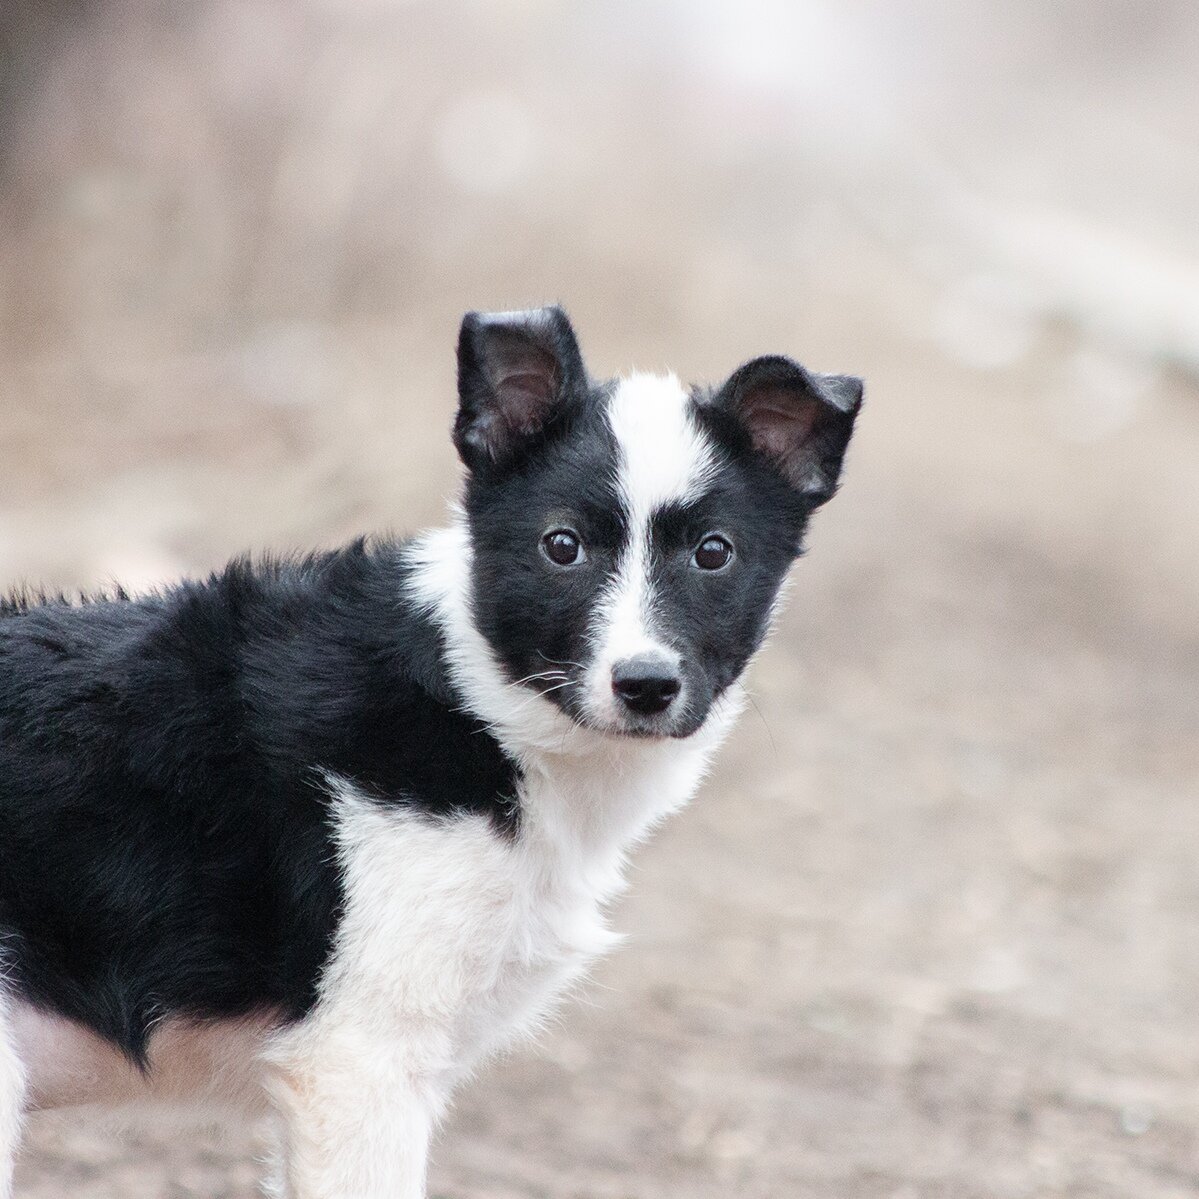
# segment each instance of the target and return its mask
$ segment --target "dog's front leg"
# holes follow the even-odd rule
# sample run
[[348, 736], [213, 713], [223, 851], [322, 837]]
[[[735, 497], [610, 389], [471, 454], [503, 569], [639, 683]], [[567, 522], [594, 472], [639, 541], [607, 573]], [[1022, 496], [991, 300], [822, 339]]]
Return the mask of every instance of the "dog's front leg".
[[0, 1199], [11, 1199], [15, 1158], [19, 1144], [26, 1093], [26, 1073], [17, 1050], [15, 1034], [6, 1007], [4, 996], [0, 993]]
[[286, 1199], [424, 1199], [430, 1139], [449, 1098], [449, 1076], [432, 1065], [429, 1045], [418, 1040], [389, 1048], [337, 1035], [316, 1046], [304, 1045], [300, 1052], [272, 1055], [268, 1086], [281, 1122], [280, 1157], [268, 1192]]

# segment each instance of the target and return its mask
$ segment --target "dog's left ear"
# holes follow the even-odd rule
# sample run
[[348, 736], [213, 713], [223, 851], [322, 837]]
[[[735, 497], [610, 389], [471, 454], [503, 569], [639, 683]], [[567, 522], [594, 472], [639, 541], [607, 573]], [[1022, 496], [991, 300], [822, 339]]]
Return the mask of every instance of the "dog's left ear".
[[552, 306], [529, 310], [490, 314], [470, 312], [463, 318], [458, 345], [458, 384], [460, 404], [454, 427], [454, 442], [464, 463], [471, 471], [510, 464], [551, 425], [565, 399], [586, 386], [586, 373], [570, 319], [560, 307]]
[[863, 381], [853, 376], [816, 374], [783, 355], [756, 358], [739, 368], [717, 393], [713, 401], [731, 414], [745, 429], [755, 450], [769, 461], [814, 506], [826, 502], [836, 490], [845, 451], [862, 401]]

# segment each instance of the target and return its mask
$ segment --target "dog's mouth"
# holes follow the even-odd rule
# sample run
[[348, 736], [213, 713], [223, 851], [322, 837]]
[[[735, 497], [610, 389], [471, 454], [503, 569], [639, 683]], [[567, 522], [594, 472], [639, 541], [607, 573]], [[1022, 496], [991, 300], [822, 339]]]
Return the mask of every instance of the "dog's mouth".
[[652, 716], [629, 714], [604, 722], [605, 730], [616, 736], [644, 740], [683, 740], [694, 734], [703, 725], [706, 714], [694, 712], [689, 705], [680, 707], [678, 711], [672, 711]]
[[657, 713], [645, 714], [623, 710], [615, 703], [603, 707], [598, 711], [589, 698], [582, 678], [564, 678], [553, 682], [539, 681], [533, 685], [537, 691], [581, 728], [607, 737], [640, 741], [683, 740], [697, 732], [704, 722], [705, 713], [696, 712], [690, 698], [683, 694], [669, 709]]

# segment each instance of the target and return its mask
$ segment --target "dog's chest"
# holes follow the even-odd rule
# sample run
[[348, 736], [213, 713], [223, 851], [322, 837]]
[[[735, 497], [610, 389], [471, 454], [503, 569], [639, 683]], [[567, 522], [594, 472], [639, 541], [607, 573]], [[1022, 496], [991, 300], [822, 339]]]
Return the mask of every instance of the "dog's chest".
[[518, 856], [518, 869], [513, 881], [512, 910], [506, 937], [498, 940], [489, 948], [493, 956], [493, 981], [466, 999], [462, 1012], [461, 1029], [463, 1047], [467, 1055], [485, 1053], [512, 1038], [534, 1031], [558, 997], [619, 939], [607, 927], [602, 907], [612, 892], [584, 887], [560, 877], [555, 869], [540, 877]]
[[516, 834], [504, 834], [480, 814], [434, 821], [400, 805], [374, 803], [345, 782], [335, 787], [336, 837], [345, 895], [344, 912], [332, 956], [322, 982], [316, 1021], [362, 1029], [391, 1027], [435, 1057], [461, 1068], [520, 1034], [534, 1030], [554, 1000], [618, 939], [605, 927], [604, 906], [622, 887], [625, 852], [641, 839], [657, 819], [687, 800], [698, 782], [711, 743], [630, 745], [585, 759], [526, 765], [520, 790], [521, 818]]
[[469, 816], [436, 823], [401, 811], [381, 809], [343, 789], [340, 799], [339, 839], [346, 894], [345, 916], [323, 990], [325, 1004], [346, 1014], [376, 1010], [409, 1026], [414, 1022], [438, 1025], [464, 1063], [535, 1026], [549, 1004], [615, 939], [604, 923], [602, 907], [619, 885], [618, 853], [588, 854], [571, 841], [527, 822], [514, 837], [501, 834], [483, 817]]

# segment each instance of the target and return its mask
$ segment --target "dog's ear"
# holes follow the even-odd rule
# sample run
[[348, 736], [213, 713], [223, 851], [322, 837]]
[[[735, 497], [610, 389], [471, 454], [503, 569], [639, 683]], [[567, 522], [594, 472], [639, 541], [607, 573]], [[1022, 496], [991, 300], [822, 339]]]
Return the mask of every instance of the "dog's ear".
[[814, 506], [824, 503], [835, 493], [845, 452], [862, 399], [863, 381], [853, 376], [816, 374], [784, 356], [759, 357], [741, 366], [715, 395], [714, 402], [732, 415], [747, 432], [754, 449], [768, 460]]
[[571, 323], [561, 307], [551, 306], [531, 310], [490, 314], [470, 312], [463, 318], [458, 345], [458, 384], [460, 404], [454, 427], [454, 442], [464, 463], [471, 470], [508, 465], [551, 425], [564, 400], [586, 386], [586, 373]]

